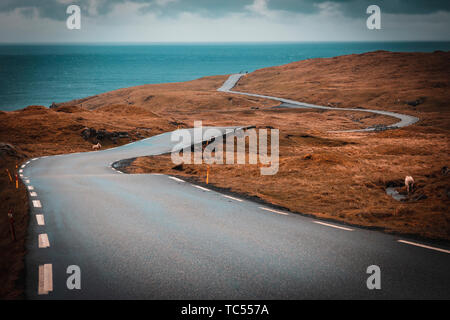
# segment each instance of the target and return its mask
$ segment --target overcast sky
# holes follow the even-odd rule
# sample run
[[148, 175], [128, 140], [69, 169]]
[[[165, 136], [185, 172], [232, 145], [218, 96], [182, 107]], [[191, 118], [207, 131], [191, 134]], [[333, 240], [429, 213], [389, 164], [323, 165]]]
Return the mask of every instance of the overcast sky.
[[[349, 0], [318, 1], [312, 0], [0, 0], [0, 43], [61, 42], [183, 42], [278, 41], [318, 41], [437, 40], [450, 41], [450, 0], [389, 0], [385, 1]], [[71, 3], [81, 6], [81, 30], [67, 30], [66, 25], [66, 9]], [[366, 26], [366, 8], [373, 3], [381, 8], [381, 30], [368, 30]]]

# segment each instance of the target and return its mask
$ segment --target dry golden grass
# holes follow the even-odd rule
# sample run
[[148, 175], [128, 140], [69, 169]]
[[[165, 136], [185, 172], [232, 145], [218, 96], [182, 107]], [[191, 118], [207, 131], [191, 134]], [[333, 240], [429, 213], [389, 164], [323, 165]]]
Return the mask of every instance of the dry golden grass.
[[[239, 90], [289, 98], [310, 103], [343, 107], [362, 107], [388, 110], [410, 114], [421, 118], [420, 122], [410, 127], [378, 133], [332, 133], [328, 131], [363, 128], [378, 124], [393, 124], [396, 119], [359, 112], [347, 112], [301, 109], [273, 109], [278, 103], [273, 101], [217, 92], [228, 76], [208, 77], [184, 83], [149, 85], [122, 89], [66, 103], [56, 110], [35, 106], [12, 112], [0, 112], [0, 142], [10, 143], [22, 151], [19, 160], [38, 156], [91, 150], [92, 141], [85, 141], [80, 134], [84, 127], [114, 131], [128, 131], [132, 139], [120, 139], [118, 145], [176, 129], [178, 125], [190, 128], [195, 120], [203, 120], [203, 125], [214, 126], [254, 125], [260, 128], [271, 127], [280, 129], [280, 170], [275, 176], [261, 176], [256, 165], [212, 165], [210, 183], [244, 195], [254, 196], [297, 212], [359, 225], [382, 228], [387, 231], [411, 234], [436, 239], [450, 239], [450, 214], [449, 209], [450, 175], [441, 174], [441, 167], [450, 167], [449, 155], [450, 119], [449, 97], [450, 76], [449, 53], [399, 53], [377, 52], [326, 59], [313, 59], [278, 67], [262, 69], [246, 76], [237, 86]], [[13, 298], [20, 296], [20, 291], [14, 283], [23, 267], [24, 241], [27, 219], [27, 203], [25, 190], [13, 194], [4, 175], [0, 180], [2, 211], [11, 206], [17, 208], [21, 241], [10, 246], [5, 219], [0, 219], [0, 280], [4, 288], [0, 296]], [[182, 171], [174, 169], [168, 155], [137, 159], [128, 170], [132, 172], [161, 172], [204, 180], [205, 166], [184, 165]], [[385, 194], [384, 188], [391, 184], [401, 185], [405, 175], [413, 175], [418, 185], [415, 195], [425, 194], [427, 198], [418, 201], [398, 202]], [[17, 160], [1, 156], [0, 167], [2, 171]], [[415, 107], [404, 102], [416, 100], [423, 102]], [[103, 143], [105, 148], [116, 146], [110, 143]]]
[[[388, 110], [414, 115], [420, 118], [420, 122], [408, 128], [378, 133], [331, 133], [327, 131], [363, 128], [377, 124], [393, 124], [395, 119], [359, 112], [346, 112], [300, 109], [271, 109], [275, 102], [261, 102], [258, 110], [242, 107], [234, 110], [222, 109], [210, 114], [199, 111], [190, 113], [169, 113], [187, 123], [202, 119], [206, 125], [235, 125], [250, 124], [262, 127], [269, 126], [280, 129], [280, 170], [276, 176], [260, 176], [256, 166], [213, 166], [211, 180], [214, 185], [230, 189], [235, 192], [258, 197], [268, 202], [282, 206], [294, 211], [364, 226], [379, 227], [387, 231], [411, 234], [434, 239], [450, 239], [449, 177], [440, 173], [441, 168], [450, 166], [449, 150], [450, 110], [448, 103], [450, 79], [449, 53], [403, 53], [376, 52], [326, 59], [314, 59], [272, 68], [261, 69], [244, 77], [235, 90], [289, 98], [311, 103], [344, 107], [361, 107]], [[173, 170], [167, 155], [159, 158], [138, 159], [130, 170], [137, 172], [162, 172], [193, 177], [203, 177], [205, 168], [186, 165], [183, 171]], [[401, 186], [406, 175], [413, 175], [419, 185], [413, 196], [424, 194], [427, 198], [418, 201], [398, 202], [385, 194], [385, 187], [393, 183]], [[406, 102], [420, 100], [420, 105], [412, 106]]]
[[[255, 196], [267, 202], [287, 208], [292, 211], [359, 225], [382, 228], [386, 231], [418, 235], [423, 237], [439, 239], [450, 239], [449, 228], [450, 218], [448, 210], [449, 199], [447, 194], [450, 184], [450, 174], [444, 176], [440, 170], [448, 163], [448, 159], [430, 161], [434, 154], [424, 150], [423, 144], [429, 143], [426, 138], [416, 142], [409, 139], [384, 139], [373, 136], [369, 140], [365, 137], [340, 138], [311, 136], [307, 134], [300, 134], [294, 137], [285, 135], [280, 138], [280, 170], [275, 176], [262, 176], [257, 165], [211, 165], [210, 184], [224, 188], [236, 193], [251, 196]], [[180, 168], [173, 165], [169, 154], [161, 156], [138, 158], [127, 171], [134, 173], [155, 172], [193, 178], [201, 183], [205, 181], [206, 165], [184, 165]], [[415, 177], [417, 186], [414, 195], [426, 194], [427, 199], [408, 202], [398, 202], [385, 194], [385, 188], [391, 184], [401, 185], [406, 174], [411, 174]], [[448, 145], [432, 145], [435, 152], [446, 152]], [[399, 154], [395, 154], [395, 145], [401, 145]], [[399, 191], [406, 192], [402, 186]]]
[[[17, 158], [13, 157], [7, 157], [2, 155], [0, 158], [0, 183], [1, 187], [0, 196], [0, 281], [0, 298], [5, 299], [14, 299], [23, 298], [22, 294], [25, 284], [23, 271], [24, 265], [23, 257], [25, 253], [25, 243], [29, 218], [28, 213], [28, 201], [25, 187], [21, 182], [18, 191], [15, 187], [14, 175]], [[16, 241], [12, 240], [9, 228], [9, 221], [7, 213], [12, 208], [15, 224]], [[12, 183], [4, 169], [8, 169], [14, 179]]]

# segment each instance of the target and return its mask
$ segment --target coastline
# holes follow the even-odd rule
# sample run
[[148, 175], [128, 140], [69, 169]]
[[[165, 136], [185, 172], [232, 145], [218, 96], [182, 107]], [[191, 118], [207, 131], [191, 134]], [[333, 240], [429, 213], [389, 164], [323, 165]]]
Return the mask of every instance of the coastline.
[[[439, 174], [441, 168], [449, 164], [449, 159], [445, 152], [449, 137], [450, 111], [447, 105], [449, 80], [449, 69], [439, 70], [440, 60], [449, 58], [449, 53], [405, 54], [379, 52], [324, 59], [314, 59], [256, 71], [238, 83], [236, 90], [255, 92], [315, 103], [331, 104], [335, 107], [358, 107], [363, 100], [376, 109], [389, 105], [392, 111], [418, 115], [422, 120], [411, 127], [378, 133], [329, 133], [330, 126], [345, 130], [384, 123], [390, 124], [393, 120], [379, 116], [368, 117], [357, 111], [347, 112], [328, 110], [279, 110], [273, 108], [273, 101], [257, 97], [240, 97], [215, 91], [226, 80], [226, 76], [207, 77], [183, 83], [151, 85], [120, 89], [79, 100], [59, 104], [58, 108], [30, 107], [16, 111], [0, 113], [0, 140], [13, 144], [12, 154], [2, 153], [2, 169], [14, 167], [14, 163], [38, 156], [85, 151], [89, 151], [98, 135], [86, 139], [80, 134], [85, 128], [104, 129], [107, 133], [127, 132], [128, 137], [104, 141], [105, 149], [183, 127], [190, 127], [194, 119], [203, 119], [206, 125], [230, 126], [246, 122], [261, 127], [270, 126], [281, 130], [280, 176], [271, 179], [259, 178], [254, 167], [214, 167], [210, 183], [235, 193], [259, 198], [268, 203], [321, 218], [372, 228], [383, 228], [387, 231], [414, 235], [422, 238], [449, 241], [450, 234], [447, 191], [449, 187], [448, 176]], [[164, 155], [148, 158], [138, 158], [129, 169], [130, 173], [156, 172], [202, 179], [204, 168], [188, 166], [181, 172], [174, 170]], [[384, 194], [384, 188], [391, 183], [400, 184], [403, 176], [412, 172], [417, 177], [418, 191], [427, 195], [427, 199], [399, 204]], [[396, 73], [395, 81], [376, 77], [387, 72], [370, 66], [369, 61], [385, 60], [388, 75]], [[2, 203], [18, 206], [27, 192], [22, 188], [13, 202], [11, 196], [2, 192]], [[14, 270], [4, 290], [9, 290], [18, 277], [18, 269]], [[2, 252], [9, 252], [9, 243], [6, 239], [2, 245]], [[351, 90], [353, 78], [364, 83]], [[15, 255], [16, 261], [23, 259], [24, 252], [19, 250]], [[4, 176], [3, 190], [12, 189]], [[368, 72], [375, 77], [374, 81], [365, 78]], [[399, 91], [402, 78], [407, 88]], [[280, 194], [287, 184], [292, 188]], [[414, 106], [408, 104], [419, 100], [423, 101]], [[416, 71], [428, 67], [421, 75]], [[22, 223], [26, 231], [26, 219]]]

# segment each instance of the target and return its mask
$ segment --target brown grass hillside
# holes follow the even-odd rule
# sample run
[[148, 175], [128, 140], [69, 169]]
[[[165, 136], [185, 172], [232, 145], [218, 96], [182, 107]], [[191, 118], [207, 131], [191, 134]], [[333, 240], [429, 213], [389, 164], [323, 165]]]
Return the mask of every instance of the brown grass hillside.
[[[280, 129], [280, 170], [276, 176], [261, 176], [256, 165], [232, 166], [216, 165], [212, 167], [211, 183], [238, 193], [258, 197], [265, 201], [299, 212], [353, 224], [381, 228], [387, 231], [410, 234], [437, 239], [450, 239], [450, 175], [445, 168], [450, 166], [449, 148], [450, 112], [449, 100], [450, 70], [450, 52], [422, 53], [394, 53], [381, 51], [357, 55], [301, 61], [282, 66], [258, 70], [244, 77], [235, 90], [283, 97], [316, 104], [356, 108], [361, 107], [394, 111], [416, 116], [422, 119], [413, 126], [397, 130], [375, 133], [331, 133], [327, 131], [361, 128], [377, 124], [392, 124], [394, 119], [364, 113], [309, 110], [275, 109], [262, 105], [257, 109], [229, 112], [225, 110], [210, 115], [199, 112], [189, 115], [178, 113], [188, 123], [201, 118], [209, 125], [252, 124], [262, 128], [267, 126]], [[168, 156], [137, 159], [130, 172], [163, 172], [204, 181], [205, 167], [186, 165], [182, 171], [173, 169]], [[406, 175], [411, 175], [416, 179], [417, 189], [407, 202], [399, 202], [386, 195], [384, 190], [388, 186], [399, 186], [398, 191], [405, 192], [401, 186]]]
[[[207, 77], [183, 83], [148, 85], [122, 89], [60, 104], [56, 109], [34, 106], [11, 112], [0, 112], [0, 143], [12, 145], [16, 153], [10, 154], [4, 147], [0, 148], [0, 198], [2, 205], [0, 217], [0, 298], [17, 298], [21, 296], [24, 245], [27, 223], [27, 197], [23, 188], [18, 192], [12, 188], [4, 169], [15, 170], [15, 164], [32, 157], [90, 150], [97, 137], [83, 139], [82, 132], [87, 128], [109, 133], [126, 132], [126, 137], [100, 140], [105, 148], [115, 146], [183, 127], [192, 127], [194, 120], [203, 120], [203, 125], [254, 125], [258, 128], [272, 127], [280, 130], [280, 170], [275, 176], [261, 176], [256, 165], [212, 165], [210, 183], [243, 195], [253, 196], [293, 211], [358, 225], [382, 228], [388, 231], [450, 241], [450, 175], [444, 167], [450, 167], [449, 147], [450, 131], [450, 52], [416, 53], [373, 52], [325, 59], [313, 59], [256, 71], [241, 79], [236, 90], [279, 96], [316, 104], [344, 107], [362, 107], [389, 110], [413, 115], [420, 118], [419, 122], [407, 128], [375, 133], [332, 133], [328, 131], [362, 128], [379, 124], [392, 124], [396, 119], [366, 113], [299, 109], [273, 109], [279, 102], [216, 92], [228, 76]], [[138, 158], [128, 172], [164, 172], [200, 181], [204, 180], [205, 166], [184, 165], [176, 171], [168, 156]], [[399, 186], [398, 191], [405, 192], [400, 186], [406, 174], [411, 175], [417, 180], [417, 189], [407, 202], [397, 202], [384, 193], [386, 186]], [[6, 212], [11, 207], [16, 210], [19, 242], [10, 241]]]

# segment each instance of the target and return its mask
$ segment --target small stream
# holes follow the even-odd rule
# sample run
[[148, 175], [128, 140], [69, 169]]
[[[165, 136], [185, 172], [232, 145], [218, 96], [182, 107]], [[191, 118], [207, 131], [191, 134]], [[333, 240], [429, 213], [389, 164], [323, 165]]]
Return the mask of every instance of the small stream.
[[387, 188], [386, 189], [386, 194], [390, 196], [396, 200], [399, 201], [403, 201], [407, 199], [407, 196], [401, 194], [393, 187], [389, 187]]

